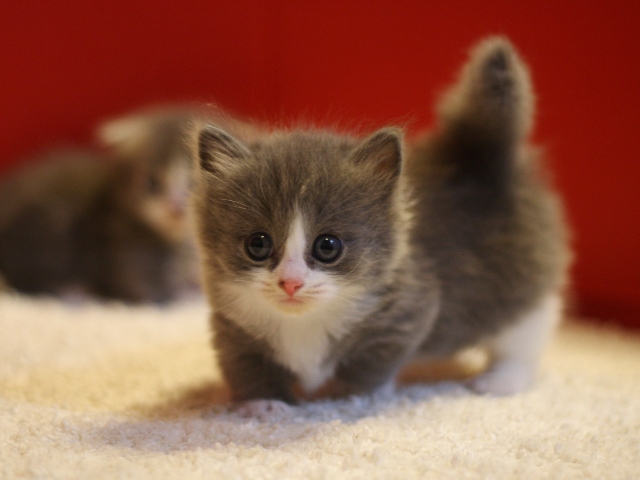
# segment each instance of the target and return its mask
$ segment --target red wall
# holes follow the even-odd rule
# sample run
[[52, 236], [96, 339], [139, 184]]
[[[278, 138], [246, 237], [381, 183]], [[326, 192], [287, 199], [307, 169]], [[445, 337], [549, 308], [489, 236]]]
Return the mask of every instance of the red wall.
[[537, 138], [546, 145], [574, 227], [577, 256], [574, 275], [578, 303], [583, 314], [640, 325], [640, 199], [635, 187], [640, 175], [636, 134], [640, 104], [639, 37], [640, 3], [630, 1], [608, 2], [548, 1], [528, 2], [476, 0], [387, 1], [211, 1], [171, 2], [119, 0], [103, 1], [62, 0], [51, 2], [4, 0], [0, 6], [0, 170], [4, 170], [30, 153], [55, 143], [89, 140], [95, 122], [152, 103], [182, 100], [215, 100], [236, 112], [264, 119], [303, 118], [374, 127], [389, 122], [409, 122], [414, 131], [433, 122], [432, 106], [437, 95], [454, 77], [469, 47], [486, 34], [501, 33], [511, 37], [531, 66], [539, 95]]

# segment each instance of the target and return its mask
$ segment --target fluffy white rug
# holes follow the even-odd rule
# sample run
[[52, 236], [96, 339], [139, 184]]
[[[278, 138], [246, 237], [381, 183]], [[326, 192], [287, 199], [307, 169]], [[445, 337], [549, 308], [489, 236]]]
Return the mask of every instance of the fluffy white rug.
[[227, 408], [227, 392], [215, 368], [207, 328], [207, 307], [200, 304], [180, 305], [165, 309], [92, 304], [72, 307], [52, 300], [38, 300], [0, 296], [0, 478], [77, 478], [188, 479], [195, 478], [300, 479], [545, 478], [588, 478], [631, 479], [640, 477], [640, 336], [577, 325], [565, 325], [545, 357], [537, 385], [526, 393], [506, 398], [478, 397], [454, 381], [424, 382], [429, 378], [458, 373], [452, 369], [415, 367], [393, 397], [356, 397], [340, 400], [320, 400], [260, 418], [243, 418]]

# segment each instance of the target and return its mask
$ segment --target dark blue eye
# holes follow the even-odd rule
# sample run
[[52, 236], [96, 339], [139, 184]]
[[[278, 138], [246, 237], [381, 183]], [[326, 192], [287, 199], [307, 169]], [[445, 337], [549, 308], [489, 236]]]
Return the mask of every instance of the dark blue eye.
[[251, 259], [255, 261], [262, 261], [266, 259], [271, 255], [273, 248], [273, 244], [269, 235], [263, 232], [259, 232], [250, 235], [246, 241], [246, 252]]
[[321, 235], [315, 240], [313, 248], [313, 256], [318, 260], [324, 263], [331, 263], [338, 259], [342, 250], [342, 241], [338, 238], [332, 235], [326, 234]]
[[163, 187], [160, 179], [155, 175], [150, 175], [147, 180], [147, 189], [150, 194], [155, 195], [162, 193]]

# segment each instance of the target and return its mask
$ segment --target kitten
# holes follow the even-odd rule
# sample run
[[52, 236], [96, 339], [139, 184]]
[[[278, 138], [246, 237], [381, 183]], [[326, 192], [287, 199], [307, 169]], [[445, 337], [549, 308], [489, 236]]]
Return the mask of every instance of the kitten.
[[199, 166], [192, 200], [203, 257], [206, 291], [213, 309], [214, 344], [234, 401], [272, 399], [295, 403], [292, 387], [296, 382], [311, 392], [331, 378], [350, 392], [367, 392], [390, 385], [398, 369], [413, 356], [448, 356], [468, 346], [485, 345], [491, 354], [491, 367], [471, 384], [477, 391], [504, 394], [520, 391], [531, 383], [541, 351], [559, 318], [569, 254], [559, 201], [548, 185], [534, 151], [525, 144], [533, 113], [533, 97], [526, 68], [508, 41], [496, 37], [482, 42], [473, 52], [461, 78], [442, 104], [439, 131], [405, 150], [400, 130], [385, 128], [364, 139], [320, 131], [281, 131], [246, 143], [212, 125], [201, 127], [196, 140]]
[[198, 288], [199, 268], [186, 207], [191, 168], [190, 153], [183, 140], [184, 130], [194, 116], [189, 110], [156, 110], [122, 118], [103, 125], [98, 132], [107, 151], [106, 155], [93, 151], [54, 151], [4, 179], [0, 185], [0, 198], [3, 208], [0, 218], [0, 272], [8, 285], [19, 291], [30, 293], [64, 294], [78, 292], [131, 302], [169, 301]]

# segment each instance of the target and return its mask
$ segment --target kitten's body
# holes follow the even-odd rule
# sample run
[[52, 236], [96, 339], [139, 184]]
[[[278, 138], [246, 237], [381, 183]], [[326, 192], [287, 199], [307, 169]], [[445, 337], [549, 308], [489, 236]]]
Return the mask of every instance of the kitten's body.
[[75, 263], [74, 226], [77, 220], [87, 214], [108, 182], [108, 165], [98, 160], [93, 152], [75, 150], [49, 154], [36, 161], [35, 166], [30, 165], [4, 178], [0, 186], [0, 203], [2, 207], [0, 215], [0, 272], [6, 279], [7, 286], [28, 293], [62, 293], [65, 287], [74, 284]]
[[492, 39], [478, 47], [458, 86], [444, 104], [441, 133], [412, 147], [403, 163], [402, 141], [397, 131], [385, 129], [364, 140], [319, 132], [294, 132], [278, 134], [244, 145], [215, 128], [205, 127], [199, 135], [198, 149], [201, 165], [194, 201], [205, 266], [207, 291], [214, 309], [212, 320], [220, 363], [237, 401], [262, 398], [295, 401], [290, 387], [296, 379], [310, 391], [332, 377], [351, 391], [367, 391], [386, 385], [403, 363], [416, 354], [447, 355], [474, 344], [485, 343], [493, 355], [493, 366], [473, 384], [477, 390], [506, 393], [524, 388], [532, 379], [541, 348], [557, 320], [568, 255], [559, 205], [537, 168], [534, 156], [524, 144], [530, 121], [532, 100], [526, 71], [507, 41]]
[[55, 151], [29, 164], [3, 180], [0, 186], [0, 200], [3, 206], [0, 216], [0, 272], [7, 284], [19, 291], [34, 294], [74, 295], [78, 293], [133, 302], [173, 300], [185, 293], [197, 290], [198, 268], [186, 206], [191, 170], [190, 152], [184, 146], [184, 130], [193, 115], [186, 111], [155, 111], [116, 120], [103, 126], [100, 132], [102, 141], [109, 150], [106, 154], [95, 151]]

